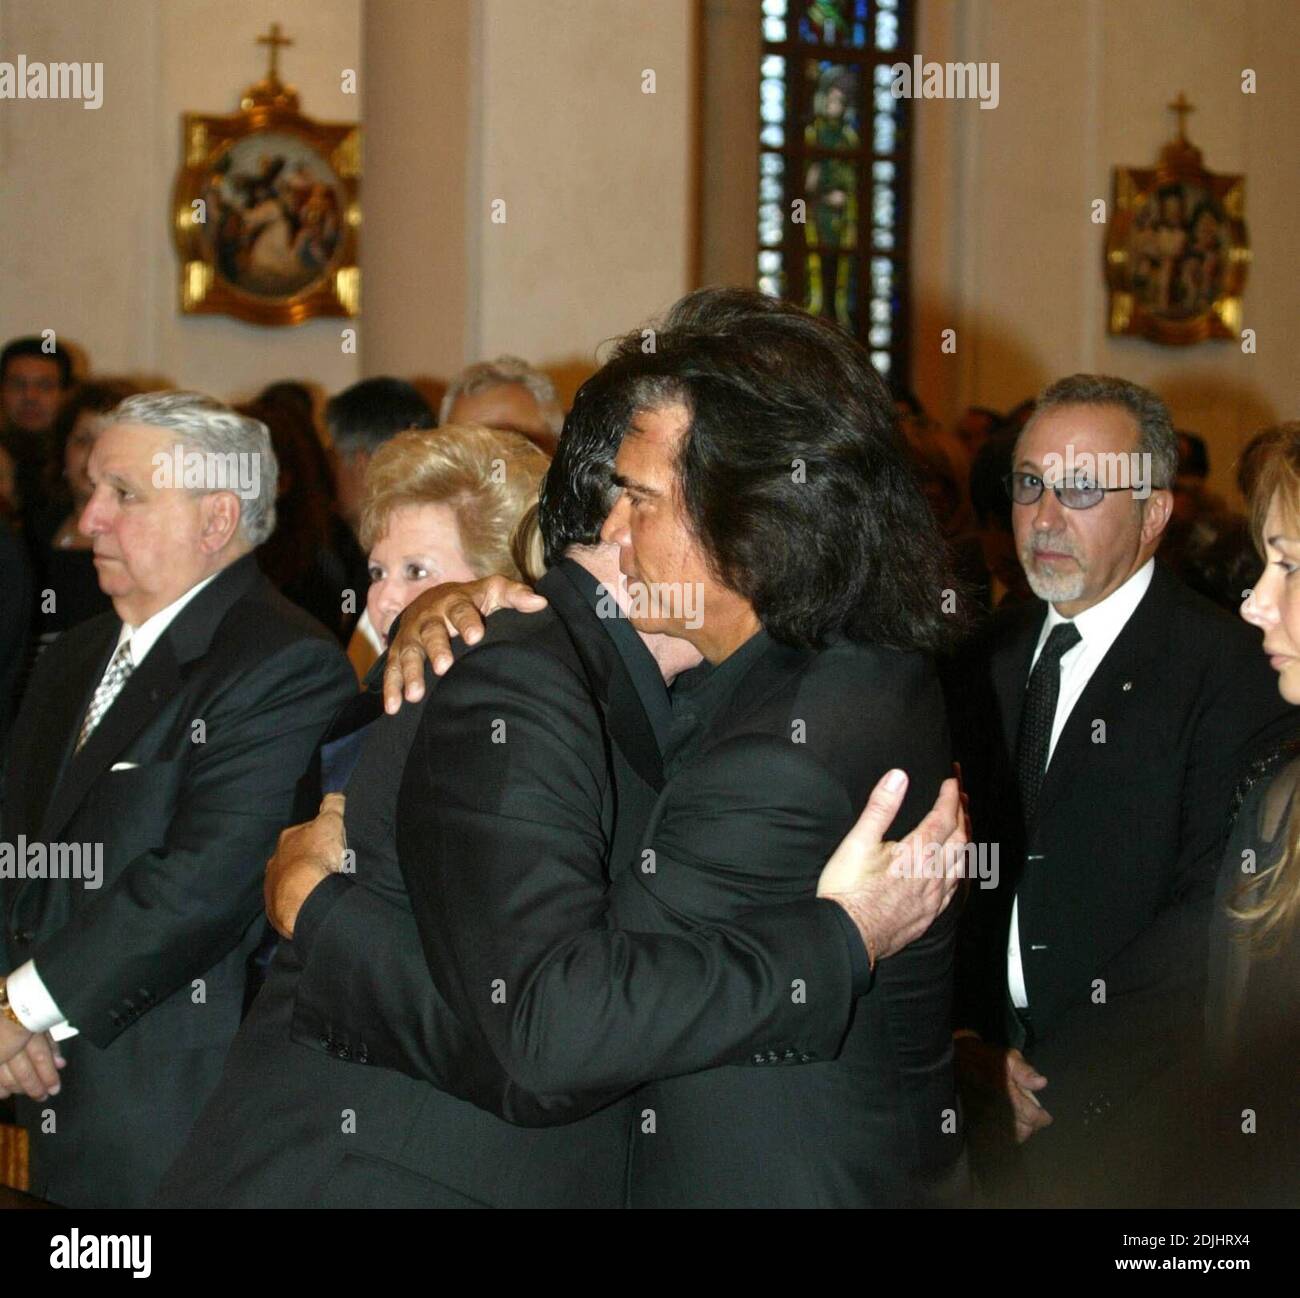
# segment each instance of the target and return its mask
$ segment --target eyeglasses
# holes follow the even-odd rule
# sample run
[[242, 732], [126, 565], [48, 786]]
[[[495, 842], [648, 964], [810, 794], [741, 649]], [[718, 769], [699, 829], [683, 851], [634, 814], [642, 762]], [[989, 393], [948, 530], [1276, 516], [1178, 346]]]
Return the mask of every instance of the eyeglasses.
[[[1105, 488], [1085, 481], [1053, 484], [1051, 488], [1062, 506], [1074, 510], [1085, 510], [1097, 506], [1109, 492], [1131, 490], [1133, 486]], [[1005, 476], [1002, 481], [1010, 498], [1015, 504], [1032, 505], [1038, 502], [1047, 484], [1038, 475], [1022, 472], [1014, 472]]]

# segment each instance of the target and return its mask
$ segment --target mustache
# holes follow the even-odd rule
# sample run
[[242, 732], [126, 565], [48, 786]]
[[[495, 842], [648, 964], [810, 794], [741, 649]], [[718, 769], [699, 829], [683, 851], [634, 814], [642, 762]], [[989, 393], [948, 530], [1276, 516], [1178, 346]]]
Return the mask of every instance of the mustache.
[[1066, 535], [1055, 536], [1051, 534], [1035, 534], [1025, 548], [1027, 553], [1036, 554], [1043, 552], [1052, 552], [1078, 558], [1077, 551]]

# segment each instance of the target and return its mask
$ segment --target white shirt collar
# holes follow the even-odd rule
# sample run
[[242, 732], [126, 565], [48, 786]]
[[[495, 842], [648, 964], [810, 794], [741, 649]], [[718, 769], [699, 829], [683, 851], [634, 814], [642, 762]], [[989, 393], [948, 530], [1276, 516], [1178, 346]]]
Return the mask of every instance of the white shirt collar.
[[1139, 605], [1149, 588], [1154, 574], [1155, 560], [1153, 556], [1135, 573], [1103, 600], [1070, 619], [1063, 616], [1050, 603], [1036, 648], [1035, 661], [1052, 630], [1066, 621], [1072, 621], [1081, 635], [1081, 645], [1068, 652], [1073, 653], [1083, 647], [1091, 657], [1098, 661], [1109, 649]]
[[144, 621], [140, 626], [134, 628], [123, 622], [116, 647], [129, 640], [132, 666], [138, 668], [152, 648], [183, 609], [221, 573], [213, 574], [197, 583], [176, 600]]

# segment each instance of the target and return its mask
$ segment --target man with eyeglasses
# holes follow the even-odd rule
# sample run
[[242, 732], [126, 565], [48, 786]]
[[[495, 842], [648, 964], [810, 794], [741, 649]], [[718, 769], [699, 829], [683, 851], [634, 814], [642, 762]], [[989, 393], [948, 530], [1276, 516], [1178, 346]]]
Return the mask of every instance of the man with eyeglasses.
[[975, 1122], [974, 1146], [992, 1203], [1148, 1206], [1160, 1199], [1160, 1156], [1177, 1138], [1180, 1110], [1196, 1101], [1195, 1073], [1187, 1064], [1200, 1031], [1207, 930], [1224, 825], [1239, 768], [1285, 719], [1255, 632], [1185, 587], [1154, 559], [1171, 510], [1178, 441], [1164, 402], [1137, 384], [1105, 376], [1075, 375], [1050, 385], [1017, 441], [1007, 482], [1019, 559], [1037, 600], [999, 617], [950, 677], [951, 709], [971, 798], [975, 840], [1000, 844], [999, 886], [973, 892], [962, 923], [956, 1013], [958, 1066]]

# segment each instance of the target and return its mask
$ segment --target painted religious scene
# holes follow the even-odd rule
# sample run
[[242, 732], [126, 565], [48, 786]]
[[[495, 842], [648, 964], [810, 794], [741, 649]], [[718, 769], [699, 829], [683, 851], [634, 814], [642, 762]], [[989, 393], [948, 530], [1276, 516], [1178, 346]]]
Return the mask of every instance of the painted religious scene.
[[203, 195], [207, 205], [208, 246], [217, 273], [233, 287], [258, 297], [281, 298], [299, 292], [326, 272], [340, 245], [342, 200], [338, 179], [326, 161], [305, 142], [288, 132], [267, 131], [239, 139], [217, 159]]

